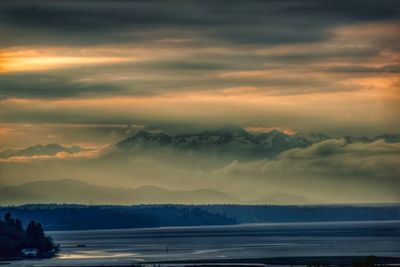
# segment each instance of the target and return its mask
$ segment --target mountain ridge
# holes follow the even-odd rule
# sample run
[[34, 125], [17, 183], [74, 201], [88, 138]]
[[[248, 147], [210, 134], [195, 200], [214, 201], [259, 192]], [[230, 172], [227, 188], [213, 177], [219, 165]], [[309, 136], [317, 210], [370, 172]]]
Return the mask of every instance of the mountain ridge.
[[[254, 134], [235, 126], [225, 126], [225, 127], [193, 133], [172, 135], [162, 132], [154, 133], [142, 130], [136, 134], [121, 141], [113, 146], [122, 151], [138, 150], [159, 147], [180, 150], [206, 152], [214, 152], [222, 154], [235, 154], [236, 157], [266, 157], [276, 155], [284, 151], [295, 148], [305, 148], [312, 145], [327, 140], [334, 139], [323, 133], [300, 133], [289, 135], [278, 130]], [[400, 134], [382, 134], [371, 138], [363, 136], [344, 136], [343, 138], [347, 144], [358, 143], [370, 143], [382, 139], [389, 143], [400, 142]]]
[[196, 133], [192, 133], [172, 135], [163, 132], [151, 133], [153, 132], [142, 131], [115, 144], [114, 147], [121, 151], [137, 150], [150, 148], [163, 147], [171, 148], [179, 150], [184, 150], [204, 152], [212, 152], [224, 154], [236, 153], [236, 155], [251, 156], [257, 157], [274, 155], [289, 149], [299, 147], [306, 147], [318, 141], [326, 140], [326, 138], [317, 140], [316, 136], [322, 136], [322, 134], [314, 134], [314, 138], [312, 141], [301, 135], [295, 135], [291, 136], [277, 130], [258, 134], [253, 134], [239, 127], [233, 126], [227, 126], [211, 130], [207, 130]]

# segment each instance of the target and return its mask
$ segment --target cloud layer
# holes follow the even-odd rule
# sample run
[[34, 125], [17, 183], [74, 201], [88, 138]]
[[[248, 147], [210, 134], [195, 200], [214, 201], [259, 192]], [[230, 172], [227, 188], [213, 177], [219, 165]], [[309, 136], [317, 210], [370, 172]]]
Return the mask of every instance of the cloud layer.
[[162, 37], [168, 40], [183, 41], [190, 39], [200, 39], [200, 45], [212, 39], [224, 42], [243, 44], [281, 44], [317, 41], [327, 38], [326, 29], [342, 23], [353, 23], [369, 21], [389, 20], [398, 18], [400, 9], [398, 4], [395, 0], [372, 1], [336, 1], [322, 2], [313, 0], [291, 1], [229, 1], [225, 0], [211, 1], [174, 1], [170, 2], [160, 1], [146, 1], [142, 0], [130, 1], [119, 0], [115, 1], [103, 1], [99, 0], [89, 1], [28, 1], [18, 0], [11, 2], [2, 2], [1, 7], [2, 26], [8, 31], [21, 28], [25, 29], [25, 35], [18, 35], [2, 40], [3, 45], [57, 44], [82, 45], [88, 44], [145, 42], [158, 40]]
[[[400, 143], [386, 143], [382, 140], [371, 143], [362, 143], [346, 144], [345, 140], [330, 139], [313, 145], [305, 149], [297, 148], [281, 153], [278, 158], [273, 160], [269, 159], [246, 163], [235, 161], [217, 171], [218, 174], [242, 178], [246, 177], [258, 183], [264, 183], [287, 188], [301, 188], [320, 198], [329, 196], [338, 202], [347, 201], [352, 198], [356, 201], [363, 198], [380, 199], [385, 199], [399, 202], [400, 196], [397, 189], [400, 185], [399, 175]], [[352, 195], [343, 196], [351, 192]]]

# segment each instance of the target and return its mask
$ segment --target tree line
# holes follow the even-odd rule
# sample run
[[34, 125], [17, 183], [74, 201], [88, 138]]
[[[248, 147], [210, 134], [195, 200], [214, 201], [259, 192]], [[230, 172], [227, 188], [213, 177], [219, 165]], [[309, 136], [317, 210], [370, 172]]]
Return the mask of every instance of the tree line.
[[41, 224], [32, 220], [29, 223], [25, 230], [22, 224], [21, 220], [12, 217], [11, 213], [7, 212], [4, 216], [3, 220], [0, 220], [0, 257], [4, 258], [17, 257], [22, 256], [21, 251], [28, 248], [38, 250], [38, 257], [52, 257], [59, 249], [58, 245], [55, 244], [50, 236], [45, 235]]

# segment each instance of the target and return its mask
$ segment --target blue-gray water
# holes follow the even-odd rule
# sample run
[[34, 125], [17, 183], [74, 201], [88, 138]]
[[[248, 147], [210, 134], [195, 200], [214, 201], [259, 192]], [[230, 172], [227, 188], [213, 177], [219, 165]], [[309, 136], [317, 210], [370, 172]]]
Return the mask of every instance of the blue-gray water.
[[151, 229], [89, 230], [91, 231], [66, 231], [48, 232], [61, 246], [61, 252], [58, 258], [43, 260], [14, 262], [13, 265], [28, 266], [32, 264], [36, 266], [45, 265], [51, 266], [60, 265], [107, 263], [125, 263], [137, 261], [201, 259], [214, 259], [299, 256], [361, 256], [365, 255], [388, 256], [400, 256], [400, 221], [389, 221], [385, 222], [350, 222], [318, 223], [290, 223], [204, 227], [178, 227]]

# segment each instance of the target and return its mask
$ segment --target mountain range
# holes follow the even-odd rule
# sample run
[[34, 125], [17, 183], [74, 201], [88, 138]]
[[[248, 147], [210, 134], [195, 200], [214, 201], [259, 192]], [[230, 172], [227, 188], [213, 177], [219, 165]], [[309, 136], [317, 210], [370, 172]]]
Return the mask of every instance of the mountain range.
[[[256, 134], [249, 133], [244, 129], [233, 126], [228, 126], [213, 130], [208, 130], [201, 132], [192, 134], [168, 135], [167, 133], [157, 132], [141, 131], [134, 135], [116, 144], [116, 148], [123, 151], [139, 151], [143, 149], [162, 148], [171, 148], [175, 150], [185, 150], [210, 153], [233, 154], [237, 157], [265, 157], [278, 154], [284, 151], [294, 148], [304, 148], [316, 143], [330, 139], [330, 137], [322, 133], [300, 133], [293, 135], [289, 135], [277, 130]], [[372, 138], [348, 136], [343, 137], [347, 143], [370, 143], [382, 139], [390, 143], [400, 142], [400, 134], [384, 134]]]
[[[221, 128], [194, 133], [188, 133], [175, 135], [171, 135], [163, 132], [145, 131], [143, 130], [113, 145], [114, 150], [109, 151], [136, 152], [145, 151], [162, 148], [171, 149], [175, 151], [187, 151], [212, 154], [225, 155], [230, 155], [238, 159], [246, 159], [267, 157], [276, 155], [284, 151], [295, 148], [304, 148], [316, 143], [327, 140], [332, 138], [325, 134], [321, 133], [301, 133], [289, 135], [277, 130], [273, 130], [268, 132], [253, 134], [239, 127], [233, 126], [226, 126]], [[21, 149], [9, 149], [0, 151], [0, 159], [15, 157], [53, 156], [61, 152], [72, 154], [88, 150], [78, 146], [73, 146], [67, 147], [57, 144], [49, 144], [47, 145], [36, 145]], [[373, 137], [357, 136], [346, 136], [342, 138], [349, 144], [352, 143], [368, 143], [383, 139], [385, 142], [392, 143], [400, 142], [400, 135], [387, 133]]]
[[20, 149], [10, 149], [4, 150], [0, 152], [0, 158], [21, 157], [45, 156], [54, 156], [58, 153], [63, 152], [71, 154], [78, 153], [86, 150], [88, 150], [75, 145], [68, 147], [63, 146], [58, 144], [54, 144], [42, 145], [38, 144], [40, 145], [31, 146], [26, 148]]
[[228, 126], [213, 130], [208, 130], [197, 133], [173, 135], [161, 132], [140, 131], [135, 135], [120, 142], [115, 145], [117, 149], [125, 151], [138, 151], [143, 149], [160, 148], [171, 148], [175, 150], [179, 150], [222, 154], [233, 154], [237, 157], [256, 157], [273, 155], [292, 148], [301, 147], [306, 147], [314, 143], [329, 139], [329, 137], [323, 134], [306, 134], [308, 135], [299, 134], [291, 136], [277, 130], [269, 132], [257, 134], [252, 134], [241, 128], [233, 126]]

